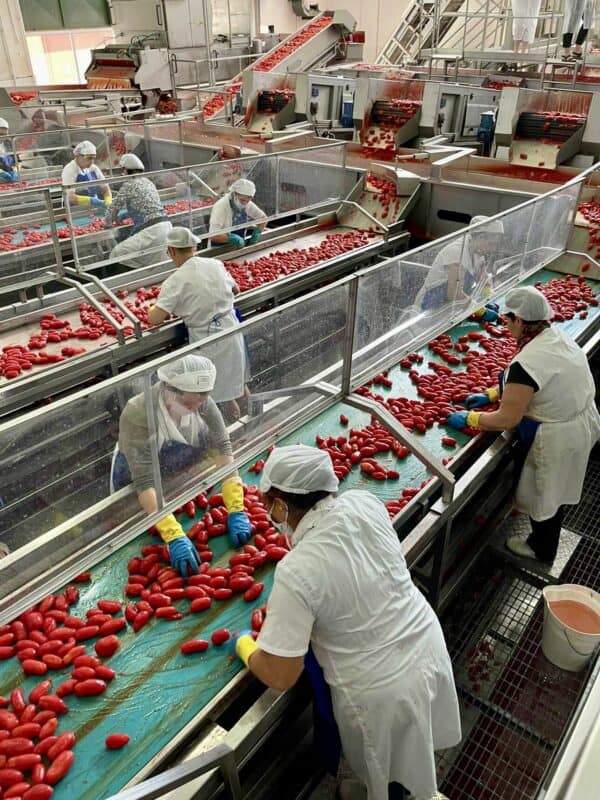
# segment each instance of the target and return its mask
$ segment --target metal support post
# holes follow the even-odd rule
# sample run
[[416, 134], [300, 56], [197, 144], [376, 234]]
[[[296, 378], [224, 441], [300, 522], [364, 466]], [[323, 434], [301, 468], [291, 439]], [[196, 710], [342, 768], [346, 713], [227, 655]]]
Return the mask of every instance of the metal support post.
[[144, 397], [148, 424], [149, 438], [149, 442], [152, 462], [153, 482], [153, 487], [155, 491], [157, 506], [157, 510], [164, 508], [164, 496], [158, 450], [158, 431], [152, 394], [152, 385], [150, 373], [149, 372], [144, 375]]
[[56, 260], [56, 268], [59, 275], [64, 275], [64, 269], [57, 228], [50, 192], [48, 189], [43, 190], [45, 204], [52, 235], [52, 242], [54, 253]]

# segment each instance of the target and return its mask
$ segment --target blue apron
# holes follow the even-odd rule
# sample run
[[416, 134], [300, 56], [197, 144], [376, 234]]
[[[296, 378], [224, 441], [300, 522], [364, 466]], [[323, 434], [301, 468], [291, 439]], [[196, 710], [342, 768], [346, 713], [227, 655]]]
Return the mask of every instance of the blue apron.
[[328, 772], [335, 777], [337, 775], [341, 753], [341, 740], [338, 727], [334, 715], [331, 694], [329, 687], [324, 678], [323, 670], [318, 663], [311, 646], [304, 659], [304, 667], [313, 692], [313, 714], [314, 744]]
[[[76, 179], [76, 183], [80, 184], [101, 179], [99, 174], [97, 174], [93, 167], [85, 172], [79, 172]], [[76, 190], [76, 194], [81, 195], [85, 195], [89, 197], [98, 197], [98, 186], [93, 186], [95, 187], [80, 188]]]
[[[250, 221], [250, 220], [246, 211], [242, 209], [238, 209], [231, 198], [229, 201], [232, 214], [232, 226], [244, 225]], [[246, 228], [241, 228], [231, 232], [239, 236], [241, 236], [244, 240], [246, 232]], [[219, 242], [211, 241], [212, 246], [219, 246]]]
[[[421, 304], [421, 309], [426, 310], [438, 308], [447, 302], [448, 292], [448, 283], [433, 287], [426, 291]], [[470, 272], [465, 271], [462, 288], [465, 294], [470, 295], [475, 287], [476, 281], [474, 276]]]
[[[0, 170], [11, 174], [15, 172], [15, 166], [16, 162], [14, 157], [11, 153], [7, 152], [0, 156]], [[11, 150], [11, 144], [10, 140], [6, 140], [3, 142], [5, 150]]]
[[[168, 441], [164, 442], [159, 452], [159, 461], [162, 478], [170, 478], [182, 470], [202, 460], [206, 454], [208, 447], [208, 440], [206, 436], [201, 445], [196, 446], [174, 441]], [[133, 482], [131, 472], [125, 455], [119, 450], [115, 455], [111, 479], [115, 492]]]
[[123, 209], [124, 215], [130, 217], [134, 225], [119, 228], [116, 234], [116, 238], [119, 243], [125, 240], [131, 236], [141, 231], [145, 227], [147, 227], [145, 217], [141, 212], [127, 209], [128, 210]]

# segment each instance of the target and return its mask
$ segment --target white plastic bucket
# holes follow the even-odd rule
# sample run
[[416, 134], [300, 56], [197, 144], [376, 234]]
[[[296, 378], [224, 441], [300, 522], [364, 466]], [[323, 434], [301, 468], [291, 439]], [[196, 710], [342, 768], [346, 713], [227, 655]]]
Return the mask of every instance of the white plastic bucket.
[[553, 613], [549, 604], [554, 601], [565, 600], [571, 600], [584, 604], [600, 615], [600, 595], [590, 588], [573, 584], [566, 584], [558, 586], [548, 586], [543, 589], [544, 605], [544, 614], [542, 644], [542, 650], [547, 659], [560, 668], [571, 671], [579, 671], [588, 663], [600, 641], [600, 633], [583, 633], [567, 625]]

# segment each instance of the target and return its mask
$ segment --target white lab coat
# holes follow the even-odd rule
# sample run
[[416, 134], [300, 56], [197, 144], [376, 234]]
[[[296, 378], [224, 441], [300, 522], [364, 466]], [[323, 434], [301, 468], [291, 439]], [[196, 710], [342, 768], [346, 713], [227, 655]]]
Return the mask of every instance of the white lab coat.
[[520, 476], [516, 494], [517, 507], [537, 521], [552, 518], [562, 504], [570, 505], [579, 503], [590, 451], [600, 436], [600, 418], [594, 402], [595, 388], [588, 362], [582, 350], [568, 335], [556, 328], [551, 327], [537, 336], [518, 353], [511, 363], [518, 362], [539, 386], [526, 412], [527, 417], [540, 422]]
[[[199, 342], [216, 333], [239, 325], [233, 307], [233, 288], [235, 283], [220, 260], [193, 256], [178, 268], [163, 282], [156, 304], [161, 309], [181, 317], [188, 327], [190, 342]], [[230, 337], [225, 341], [202, 348], [201, 354], [210, 358], [216, 366], [217, 374], [212, 396], [216, 403], [220, 403], [242, 397], [244, 393], [246, 366], [245, 348], [242, 334]]]
[[535, 35], [541, 3], [541, 0], [512, 0], [511, 4], [512, 6], [513, 24], [512, 28], [513, 40], [517, 40], [531, 43], [535, 40]]
[[[133, 234], [113, 248], [110, 254], [110, 258], [118, 260], [123, 264], [132, 268], [144, 266], [148, 266], [161, 260], [161, 255], [164, 256], [166, 251], [166, 238], [172, 227], [171, 221], [164, 220]], [[151, 253], [142, 252], [151, 248], [157, 248]]]
[[581, 26], [587, 29], [591, 28], [594, 6], [594, 0], [565, 0], [565, 4], [562, 33], [572, 33], [575, 38]]
[[340, 731], [343, 753], [359, 779], [367, 785], [369, 800], [387, 800], [389, 782], [400, 782], [416, 795], [430, 797], [436, 790], [434, 750], [456, 745], [461, 739], [459, 712], [451, 665], [438, 618], [411, 580], [399, 541], [383, 505], [369, 492], [350, 490], [337, 497], [327, 497], [306, 514], [293, 534], [291, 551], [277, 567], [265, 623], [257, 644], [268, 653], [285, 657], [305, 656], [310, 642], [331, 691], [335, 717]]

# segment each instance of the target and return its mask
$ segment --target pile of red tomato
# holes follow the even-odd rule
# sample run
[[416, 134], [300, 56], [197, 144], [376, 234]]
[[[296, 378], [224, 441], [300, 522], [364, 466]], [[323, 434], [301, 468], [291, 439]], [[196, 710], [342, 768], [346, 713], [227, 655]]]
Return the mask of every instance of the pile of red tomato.
[[204, 119], [208, 119], [215, 115], [224, 108], [227, 97], [232, 97], [241, 89], [241, 80], [233, 79], [236, 81], [225, 88], [223, 93], [214, 96], [202, 106], [202, 111]]
[[303, 249], [297, 248], [281, 252], [277, 251], [253, 260], [246, 260], [242, 262], [230, 261], [226, 263], [226, 267], [238, 285], [241, 291], [246, 291], [323, 262], [328, 261], [342, 254], [367, 245], [371, 237], [378, 235], [370, 231], [351, 231], [342, 233], [328, 234], [322, 242], [318, 245]]
[[[587, 249], [589, 251], [595, 250], [595, 255], [596, 259], [600, 259], [600, 201], [592, 200], [580, 204], [578, 208], [579, 213], [588, 221], [590, 230], [589, 231]], [[589, 270], [589, 264], [584, 264], [581, 268], [583, 272]]]
[[304, 26], [295, 34], [289, 39], [274, 48], [263, 57], [254, 62], [250, 69], [256, 71], [267, 72], [271, 70], [296, 51], [317, 34], [332, 23], [334, 17], [324, 14]]
[[8, 93], [11, 99], [15, 104], [19, 105], [30, 100], [35, 99], [38, 95], [38, 91], [14, 91]]

